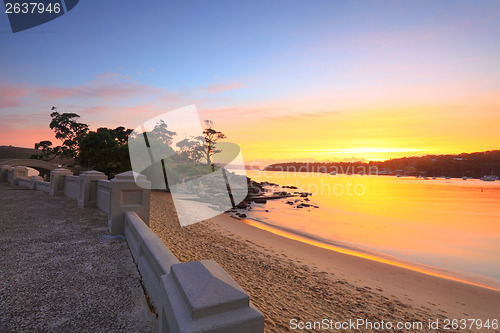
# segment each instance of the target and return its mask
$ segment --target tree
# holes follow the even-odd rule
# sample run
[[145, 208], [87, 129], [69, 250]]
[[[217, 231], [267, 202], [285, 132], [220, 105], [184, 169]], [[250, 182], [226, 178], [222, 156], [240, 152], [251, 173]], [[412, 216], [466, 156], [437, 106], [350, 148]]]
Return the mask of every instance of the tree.
[[126, 129], [122, 125], [114, 129], [104, 128], [100, 128], [96, 131], [89, 131], [88, 125], [77, 121], [80, 116], [74, 113], [60, 113], [56, 111], [56, 107], [52, 107], [50, 128], [55, 131], [55, 137], [63, 142], [61, 146], [53, 146], [51, 141], [46, 140], [35, 144], [35, 149], [41, 149], [41, 154], [31, 156], [37, 159], [50, 160], [56, 157], [68, 157], [75, 158], [76, 162], [85, 169], [94, 169], [102, 171], [109, 175], [129, 170], [131, 169], [128, 145], [128, 136], [132, 133], [132, 129]]
[[53, 111], [51, 114], [52, 120], [49, 126], [55, 133], [56, 139], [62, 140], [62, 145], [53, 147], [51, 141], [45, 140], [35, 144], [35, 149], [42, 149], [41, 154], [33, 155], [32, 158], [47, 160], [51, 160], [57, 157], [68, 157], [73, 158], [77, 157], [79, 149], [79, 141], [89, 130], [87, 124], [77, 122], [77, 120], [80, 116], [74, 113], [62, 113], [56, 112], [57, 108], [53, 106], [51, 110]]
[[205, 137], [201, 136], [186, 138], [178, 142], [176, 145], [180, 150], [178, 154], [181, 161], [196, 163], [203, 159], [205, 148], [204, 141], [205, 143]]
[[207, 165], [212, 165], [212, 171], [215, 171], [215, 167], [212, 158], [214, 154], [221, 152], [221, 150], [216, 150], [216, 145], [217, 141], [227, 138], [222, 132], [214, 130], [213, 127], [214, 124], [212, 120], [204, 120], [206, 126], [203, 132], [204, 137], [206, 145], [206, 147], [203, 154], [207, 161]]
[[52, 147], [52, 142], [47, 140], [45, 140], [35, 144], [35, 149], [41, 149], [41, 153], [39, 154], [35, 154], [31, 155], [31, 159], [37, 159], [42, 160], [49, 161], [55, 158], [57, 155], [54, 150], [55, 148], [56, 147]]
[[[173, 141], [173, 137], [178, 134], [176, 132], [170, 131], [167, 128], [167, 124], [162, 120], [160, 120], [155, 126], [151, 133], [153, 133], [155, 139], [166, 145], [170, 146], [171, 145]], [[148, 132], [148, 136], [150, 135]]]
[[49, 126], [56, 133], [55, 137], [63, 141], [61, 148], [61, 152], [62, 156], [71, 157], [76, 157], [78, 153], [78, 140], [86, 134], [89, 130], [88, 125], [86, 124], [77, 122], [77, 120], [80, 116], [74, 113], [65, 113], [61, 114], [56, 111], [57, 107], [52, 107], [52, 112], [51, 114], [52, 120]]
[[130, 129], [126, 129], [122, 126], [121, 126], [111, 130], [110, 131], [110, 132], [114, 138], [116, 140], [121, 144], [126, 144], [128, 141], [128, 137], [132, 132], [134, 130]]
[[96, 131], [91, 131], [83, 136], [79, 140], [79, 153], [76, 161], [84, 168], [98, 170], [110, 175], [126, 171], [131, 169], [130, 159], [127, 141], [127, 137], [133, 130], [122, 127], [118, 127], [114, 129], [104, 128], [100, 128]]

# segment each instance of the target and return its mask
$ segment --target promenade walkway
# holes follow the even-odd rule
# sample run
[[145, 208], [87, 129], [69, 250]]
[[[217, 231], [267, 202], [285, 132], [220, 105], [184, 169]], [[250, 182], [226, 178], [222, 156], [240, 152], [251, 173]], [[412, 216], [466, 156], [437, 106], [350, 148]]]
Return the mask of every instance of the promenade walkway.
[[111, 237], [108, 232], [106, 214], [97, 209], [78, 207], [76, 201], [65, 197], [51, 197], [46, 193], [0, 183], [0, 333], [19, 332], [157, 332], [157, 319], [149, 310], [140, 282], [140, 277], [125, 240], [121, 237]]

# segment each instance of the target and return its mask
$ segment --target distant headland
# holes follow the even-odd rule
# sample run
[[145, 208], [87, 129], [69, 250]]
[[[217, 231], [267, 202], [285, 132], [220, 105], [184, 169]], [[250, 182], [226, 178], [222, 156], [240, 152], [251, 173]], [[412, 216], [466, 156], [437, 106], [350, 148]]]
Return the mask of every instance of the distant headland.
[[406, 157], [374, 162], [297, 162], [275, 163], [264, 168], [265, 171], [311, 172], [327, 173], [332, 174], [360, 174], [383, 175], [420, 176], [426, 177], [479, 178], [489, 175], [500, 175], [500, 150], [479, 152], [441, 155], [429, 155], [417, 157]]

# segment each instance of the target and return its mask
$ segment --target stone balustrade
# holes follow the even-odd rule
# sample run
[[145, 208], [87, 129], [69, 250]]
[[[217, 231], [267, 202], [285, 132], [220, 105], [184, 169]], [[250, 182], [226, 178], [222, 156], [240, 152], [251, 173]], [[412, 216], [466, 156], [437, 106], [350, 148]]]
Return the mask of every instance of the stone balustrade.
[[107, 176], [103, 173], [98, 171], [84, 171], [78, 178], [78, 206], [83, 207], [97, 207], [97, 180], [107, 180]]
[[17, 167], [13, 167], [8, 171], [8, 175], [7, 178], [11, 185], [18, 185], [19, 179], [27, 178], [28, 176], [28, 170], [26, 167], [20, 166], [15, 166]]
[[111, 184], [109, 180], [99, 179], [98, 181], [97, 179], [96, 200], [96, 207], [104, 212], [109, 214], [110, 208], [110, 190]]
[[180, 263], [160, 239], [149, 229], [150, 199], [151, 189], [150, 182], [142, 175], [136, 175], [131, 171], [120, 174], [109, 180], [103, 173], [96, 171], [87, 171], [76, 177], [68, 169], [59, 168], [51, 171], [50, 182], [45, 182], [41, 177], [35, 176], [29, 178], [26, 167], [2, 165], [0, 169], [0, 180], [31, 189], [47, 192], [53, 196], [66, 196], [77, 201], [79, 207], [96, 207], [108, 214], [108, 230], [111, 235], [123, 235], [126, 240], [143, 279], [143, 283], [155, 308], [159, 318], [159, 332], [167, 333], [184, 332], [230, 332], [255, 333], [264, 331], [264, 316], [251, 305], [248, 294], [213, 260]]
[[68, 176], [72, 176], [72, 172], [68, 170], [63, 168], [58, 168], [53, 170], [52, 170], [50, 174], [50, 182], [51, 186], [50, 191], [50, 195], [55, 196], [63, 196], [65, 193], [65, 177]]
[[108, 221], [108, 227], [111, 235], [120, 235], [124, 234], [124, 212], [129, 211], [136, 212], [145, 224], [149, 226], [150, 201], [151, 183], [142, 175], [138, 175], [134, 182], [134, 175], [133, 170], [116, 175], [110, 182], [110, 209]]
[[9, 165], [2, 165], [0, 169], [0, 181], [3, 182], [7, 182], [8, 180], [9, 171], [13, 168]]
[[41, 180], [43, 181], [36, 181], [35, 184], [35, 190], [43, 191], [49, 193], [50, 191], [50, 182], [48, 182]]
[[19, 186], [28, 188], [33, 190], [36, 189], [36, 183], [40, 181], [43, 181], [43, 178], [39, 176], [33, 176], [29, 178], [18, 178], [18, 184]]
[[77, 200], [78, 199], [79, 185], [79, 176], [67, 175], [64, 178], [64, 195], [69, 198]]

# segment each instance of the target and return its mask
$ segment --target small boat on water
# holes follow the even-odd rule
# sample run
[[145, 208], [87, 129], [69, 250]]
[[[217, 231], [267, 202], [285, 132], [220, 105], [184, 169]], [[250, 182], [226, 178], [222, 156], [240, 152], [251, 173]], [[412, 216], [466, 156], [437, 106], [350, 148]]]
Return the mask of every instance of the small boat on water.
[[494, 181], [499, 180], [499, 177], [495, 175], [488, 175], [481, 178], [481, 180], [486, 181]]

